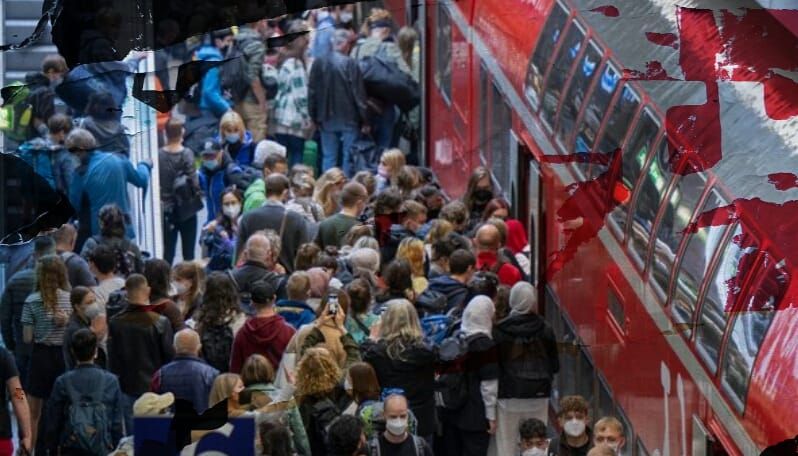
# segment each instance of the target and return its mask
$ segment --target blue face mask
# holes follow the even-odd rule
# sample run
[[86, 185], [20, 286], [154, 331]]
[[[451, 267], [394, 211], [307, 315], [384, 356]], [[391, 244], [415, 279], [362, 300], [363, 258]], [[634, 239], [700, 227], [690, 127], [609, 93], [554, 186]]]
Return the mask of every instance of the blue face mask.
[[202, 164], [206, 169], [211, 170], [215, 169], [216, 168], [218, 164], [216, 159], [211, 159], [209, 160], [203, 160]]
[[227, 134], [225, 137], [226, 142], [232, 144], [234, 144], [240, 142], [241, 138], [240, 134], [236, 133], [230, 133], [232, 134]]

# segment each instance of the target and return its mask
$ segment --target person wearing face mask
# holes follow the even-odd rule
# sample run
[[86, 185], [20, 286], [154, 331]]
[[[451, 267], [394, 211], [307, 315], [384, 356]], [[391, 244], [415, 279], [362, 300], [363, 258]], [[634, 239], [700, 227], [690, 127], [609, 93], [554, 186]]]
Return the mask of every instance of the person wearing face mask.
[[222, 214], [221, 200], [224, 189], [232, 185], [243, 188], [243, 170], [232, 159], [219, 142], [212, 138], [208, 138], [204, 141], [200, 155], [202, 164], [198, 174], [200, 187], [206, 196], [207, 224]]
[[[548, 448], [549, 443], [546, 426], [542, 421], [535, 418], [528, 418], [520, 423], [518, 432], [520, 437], [519, 448], [520, 446], [519, 456], [549, 456]], [[501, 453], [505, 455], [510, 453]]]
[[70, 186], [76, 166], [75, 161], [64, 146], [66, 137], [72, 129], [73, 123], [71, 117], [61, 114], [56, 114], [47, 119], [47, 128], [48, 132], [46, 138], [37, 137], [20, 145], [17, 151], [20, 157], [27, 163], [56, 190], [68, 194]]
[[470, 215], [468, 231], [473, 231], [481, 219], [483, 214], [489, 203], [494, 197], [494, 191], [490, 173], [485, 167], [480, 166], [475, 169], [469, 179], [466, 191], [462, 198], [462, 202], [466, 205]]
[[586, 456], [592, 445], [592, 431], [587, 425], [589, 414], [589, 404], [583, 397], [576, 395], [574, 396], [564, 396], [560, 401], [560, 410], [558, 416], [558, 422], [563, 431], [559, 436], [551, 440], [549, 447], [550, 454], [553, 456]]
[[402, 240], [408, 237], [421, 239], [419, 233], [422, 226], [426, 223], [427, 217], [427, 210], [425, 206], [413, 200], [405, 200], [399, 211], [401, 222], [393, 224], [390, 228], [390, 237], [387, 244], [381, 247], [381, 258], [384, 263], [390, 262], [395, 256], [398, 247]]
[[372, 439], [369, 444], [372, 454], [391, 456], [433, 456], [432, 450], [424, 439], [408, 432], [408, 426], [409, 412], [407, 399], [402, 394], [392, 394], [384, 399], [385, 431]]
[[624, 428], [622, 423], [615, 417], [610, 416], [599, 419], [594, 425], [594, 432], [593, 443], [596, 447], [603, 446], [609, 447], [613, 452], [614, 455], [619, 455], [625, 443]]
[[71, 369], [75, 366], [76, 361], [69, 347], [73, 335], [82, 328], [92, 329], [98, 340], [98, 353], [94, 363], [102, 368], [106, 367], [107, 354], [105, 341], [107, 334], [107, 326], [103, 309], [96, 301], [96, 296], [88, 287], [78, 286], [71, 290], [70, 299], [73, 311], [65, 328], [63, 349], [64, 359], [67, 370]]
[[229, 111], [222, 116], [219, 126], [219, 141], [223, 146], [225, 152], [233, 159], [235, 163], [242, 167], [251, 166], [254, 158], [256, 144], [253, 140], [252, 134], [246, 130], [243, 118], [236, 111]]
[[244, 195], [234, 186], [226, 188], [222, 193], [221, 198], [222, 213], [204, 227], [201, 235], [200, 242], [207, 250], [207, 256], [209, 260], [206, 266], [207, 271], [222, 271], [228, 269], [233, 263], [233, 258], [238, 230], [238, 222]]

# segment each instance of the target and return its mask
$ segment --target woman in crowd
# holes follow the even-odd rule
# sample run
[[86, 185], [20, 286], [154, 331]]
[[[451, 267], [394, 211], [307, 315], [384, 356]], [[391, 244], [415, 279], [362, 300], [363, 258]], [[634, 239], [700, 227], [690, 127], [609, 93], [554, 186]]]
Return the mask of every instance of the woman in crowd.
[[502, 198], [493, 198], [488, 203], [482, 213], [482, 221], [484, 222], [492, 218], [497, 218], [506, 221], [509, 216], [510, 210], [509, 204]]
[[414, 295], [419, 296], [428, 287], [428, 282], [425, 276], [425, 256], [424, 243], [419, 239], [407, 237], [400, 242], [397, 252], [396, 258], [402, 260], [407, 261], [410, 266], [412, 274], [412, 287]]
[[[372, 293], [376, 291], [380, 282], [378, 276], [380, 265], [380, 258], [378, 250], [368, 247], [359, 247], [353, 249], [346, 258], [346, 262], [350, 267], [353, 279], [358, 278], [366, 280]], [[376, 240], [370, 237], [362, 239], [371, 239], [376, 247]], [[371, 302], [368, 306], [371, 307]]]
[[363, 362], [358, 362], [351, 365], [347, 372], [344, 383], [344, 388], [352, 400], [351, 404], [341, 413], [358, 416], [362, 406], [367, 404], [368, 402], [379, 401], [381, 389], [374, 369], [370, 364]]
[[341, 371], [338, 365], [326, 348], [316, 347], [307, 350], [298, 363], [296, 374], [296, 394], [299, 405], [300, 412], [310, 444], [312, 455], [320, 455], [325, 454], [325, 444], [324, 437], [326, 428], [341, 412], [340, 402], [347, 396], [341, 385]]
[[310, 242], [300, 245], [295, 258], [295, 271], [307, 271], [317, 264], [319, 256], [321, 253], [321, 248], [315, 243]]
[[212, 366], [224, 373], [229, 370], [230, 356], [235, 335], [245, 323], [246, 316], [240, 309], [237, 290], [229, 275], [219, 272], [214, 272], [207, 278], [206, 289], [195, 325], [201, 339], [203, 358]]
[[250, 166], [253, 161], [256, 144], [252, 140], [252, 136], [250, 132], [246, 130], [244, 122], [240, 115], [237, 112], [230, 110], [221, 117], [219, 125], [219, 141], [228, 155], [240, 166]]
[[469, 212], [470, 216], [467, 230], [469, 232], [473, 231], [481, 220], [486, 208], [489, 203], [495, 196], [495, 192], [489, 170], [480, 166], [475, 169], [469, 178], [465, 194], [463, 195], [462, 200]]
[[201, 242], [207, 251], [206, 255], [209, 259], [207, 266], [208, 271], [223, 271], [228, 269], [232, 266], [238, 230], [238, 222], [243, 202], [243, 193], [233, 185], [225, 189], [221, 195], [222, 213], [203, 228]]
[[186, 321], [192, 318], [199, 307], [202, 301], [206, 277], [204, 268], [198, 262], [190, 261], [178, 263], [172, 270], [172, 280], [175, 290], [175, 298], [179, 309], [180, 309], [183, 320]]
[[84, 242], [81, 252], [81, 256], [88, 261], [91, 257], [91, 253], [97, 245], [105, 245], [122, 255], [117, 264], [116, 274], [125, 277], [131, 273], [143, 271], [143, 259], [139, 247], [133, 242], [126, 238], [125, 216], [120, 208], [112, 203], [102, 207], [97, 215], [99, 223], [100, 235], [90, 237]]
[[412, 269], [407, 261], [401, 259], [397, 259], [387, 265], [384, 269], [382, 275], [386, 288], [376, 296], [374, 313], [378, 315], [384, 312], [388, 302], [394, 300], [402, 300], [406, 299], [415, 302], [415, 294], [413, 290]]
[[388, 149], [381, 154], [376, 179], [376, 192], [379, 193], [392, 185], [396, 185], [396, 178], [400, 171], [405, 165], [405, 154], [399, 149]]
[[96, 302], [97, 298], [89, 287], [77, 286], [70, 291], [70, 303], [72, 307], [72, 312], [64, 332], [63, 346], [63, 355], [66, 368], [71, 370], [75, 365], [75, 360], [69, 348], [72, 335], [80, 329], [87, 328], [92, 330], [98, 338], [98, 352], [95, 364], [104, 368], [107, 364], [105, 337], [107, 333], [107, 323], [100, 307]]
[[357, 343], [347, 331], [345, 327], [346, 316], [349, 312], [350, 306], [349, 297], [345, 291], [331, 288], [321, 300], [321, 305], [317, 310], [317, 317], [313, 325], [307, 325], [300, 330], [304, 334], [298, 335], [299, 358], [309, 349], [323, 343], [341, 370], [355, 362], [360, 361], [360, 354]]
[[360, 278], [356, 278], [347, 286], [347, 291], [350, 297], [351, 303], [350, 313], [347, 318], [345, 325], [348, 332], [358, 345], [368, 338], [374, 325], [379, 321], [379, 317], [370, 311], [373, 303], [372, 296], [372, 287], [366, 279]]
[[330, 216], [338, 212], [340, 208], [338, 199], [340, 193], [347, 181], [346, 177], [342, 170], [338, 168], [331, 168], [319, 177], [316, 183], [316, 188], [313, 198], [323, 209], [325, 218]]
[[240, 396], [245, 387], [241, 378], [238, 374], [228, 373], [222, 373], [216, 377], [210, 390], [208, 403], [211, 408], [220, 402], [227, 400], [227, 404], [228, 416], [232, 418], [238, 417], [243, 415], [247, 412], [241, 405]]
[[39, 260], [36, 267], [36, 277], [33, 291], [25, 301], [20, 319], [24, 343], [33, 344], [29, 367], [28, 391], [32, 432], [32, 447], [36, 447], [39, 420], [46, 400], [50, 395], [56, 378], [66, 370], [62, 349], [66, 325], [71, 314], [70, 291], [65, 264], [60, 257], [53, 255], [46, 255]]
[[171, 267], [165, 260], [157, 259], [149, 259], [145, 262], [144, 269], [144, 275], [150, 288], [150, 303], [152, 310], [166, 316], [170, 321], [173, 331], [176, 332], [185, 327], [184, 321], [181, 310], [171, 298]]
[[417, 313], [412, 303], [404, 299], [397, 299], [388, 302], [380, 324], [375, 327], [372, 336], [375, 340], [367, 339], [361, 346], [364, 360], [373, 366], [379, 380], [379, 384], [384, 388], [399, 388], [404, 390], [410, 408], [418, 420], [418, 434], [430, 442], [435, 431], [435, 399], [434, 401], [436, 355], [423, 341], [423, 337]]
[[312, 123], [308, 107], [308, 75], [304, 55], [309, 43], [308, 35], [304, 33], [308, 27], [303, 21], [293, 21], [288, 26], [287, 33], [298, 34], [295, 38], [280, 48], [280, 61], [278, 75], [278, 89], [275, 101], [274, 117], [275, 139], [286, 148], [289, 162], [289, 167], [302, 162], [305, 139], [310, 132]]

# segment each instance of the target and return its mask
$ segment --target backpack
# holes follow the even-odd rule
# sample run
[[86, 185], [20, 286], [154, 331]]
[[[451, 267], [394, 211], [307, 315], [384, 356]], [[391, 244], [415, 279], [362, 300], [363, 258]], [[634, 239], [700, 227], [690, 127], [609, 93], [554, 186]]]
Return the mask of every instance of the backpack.
[[122, 311], [127, 305], [127, 297], [125, 288], [123, 288], [112, 292], [109, 296], [106, 303], [106, 318], [108, 322], [111, 318], [115, 315]]
[[7, 137], [15, 141], [23, 141], [27, 138], [27, 134], [33, 118], [33, 105], [29, 102], [30, 90], [29, 86], [22, 81], [18, 81], [10, 84], [2, 89], [2, 97], [5, 101], [0, 109], [0, 130]]
[[230, 94], [233, 101], [240, 101], [246, 96], [251, 86], [251, 81], [247, 74], [249, 64], [246, 50], [256, 43], [256, 39], [248, 39], [240, 40], [236, 39], [223, 57], [224, 63], [220, 68], [220, 79], [222, 90]]
[[447, 308], [447, 296], [440, 292], [426, 288], [416, 299], [415, 306], [420, 318], [423, 318], [428, 315], [440, 315], [445, 313]]
[[[114, 251], [116, 256], [116, 265], [114, 273], [126, 278], [131, 274], [138, 272], [137, 265], [137, 257], [134, 252], [130, 249], [130, 241], [123, 239], [104, 240]], [[104, 242], [100, 236], [92, 236], [92, 238], [98, 245]]]
[[[201, 210], [204, 206], [201, 194], [201, 190], [197, 182], [182, 170], [175, 169], [174, 164], [165, 156], [160, 155], [169, 153], [162, 150], [159, 153], [159, 164], [165, 164], [174, 173], [175, 177], [173, 184], [174, 207], [165, 207], [164, 211], [172, 222], [180, 222], [187, 219]], [[193, 168], [193, 163], [186, 164]]]
[[208, 364], [222, 372], [228, 371], [234, 338], [232, 330], [227, 323], [222, 325], [216, 325], [202, 328], [201, 335], [202, 355]]
[[52, 145], [42, 138], [36, 138], [20, 145], [18, 149], [18, 155], [23, 160], [32, 168], [35, 173], [45, 179], [53, 189], [56, 189], [55, 175], [53, 170], [57, 167], [54, 162], [54, 156], [58, 148]]
[[88, 394], [79, 394], [70, 381], [71, 376], [65, 376], [64, 382], [70, 402], [68, 408], [66, 419], [66, 425], [61, 440], [61, 446], [72, 449], [77, 449], [93, 455], [104, 455], [111, 451], [114, 447], [111, 437], [110, 426], [110, 415], [105, 405], [93, 395], [97, 390], [90, 389]]
[[401, 70], [397, 64], [385, 55], [385, 46], [381, 44], [375, 54], [357, 59], [362, 74], [366, 92], [370, 96], [399, 107], [401, 111], [408, 112], [420, 104], [420, 85], [408, 74]]
[[453, 317], [446, 315], [437, 314], [439, 315], [428, 315], [420, 319], [420, 323], [424, 338], [425, 343], [432, 346], [439, 346], [447, 336], [447, 334], [454, 321]]
[[458, 331], [453, 335], [446, 338], [441, 342], [438, 351], [439, 359], [448, 366], [436, 381], [436, 398], [439, 405], [448, 410], [455, 411], [461, 409], [468, 400], [468, 377], [463, 366], [468, 355], [469, 339], [462, 331]]
[[[425, 450], [426, 446], [425, 441], [420, 437], [409, 433], [409, 437], [413, 439], [415, 450], [416, 456], [423, 456], [426, 454]], [[379, 435], [376, 435], [370, 440], [368, 445], [369, 449], [369, 456], [380, 456], [381, 454], [379, 442]]]

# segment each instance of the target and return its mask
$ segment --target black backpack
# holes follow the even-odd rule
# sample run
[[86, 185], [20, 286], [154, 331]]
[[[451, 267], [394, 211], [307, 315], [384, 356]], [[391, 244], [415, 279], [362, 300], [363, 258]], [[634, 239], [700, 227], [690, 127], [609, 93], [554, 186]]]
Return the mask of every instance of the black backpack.
[[202, 328], [201, 335], [202, 355], [208, 364], [222, 372], [228, 371], [234, 338], [232, 330], [227, 323], [222, 325], [216, 325]]
[[436, 381], [436, 394], [438, 404], [447, 410], [454, 411], [461, 409], [466, 403], [468, 399], [468, 376], [465, 370], [465, 362], [468, 356], [468, 347], [470, 338], [458, 330], [455, 334], [443, 340], [438, 349], [438, 357], [446, 366], [445, 370], [441, 373]]
[[130, 274], [142, 272], [138, 269], [137, 261], [138, 259], [131, 247], [131, 242], [126, 239], [106, 239], [99, 236], [92, 236], [92, 238], [98, 245], [105, 244], [112, 248], [116, 257], [116, 265], [114, 273], [126, 279]]
[[127, 305], [127, 297], [125, 288], [123, 288], [113, 292], [110, 294], [106, 303], [106, 319], [109, 320], [115, 315], [122, 311]]
[[253, 39], [246, 39], [244, 40], [234, 40], [234, 42], [229, 48], [225, 56], [223, 56], [224, 63], [220, 68], [220, 79], [222, 90], [228, 92], [233, 101], [240, 101], [246, 96], [251, 86], [251, 81], [248, 75], [248, 59], [246, 49], [257, 42]]
[[397, 106], [404, 112], [410, 111], [420, 103], [420, 85], [408, 74], [401, 70], [397, 64], [385, 55], [385, 46], [381, 44], [375, 54], [361, 58], [357, 56], [367, 95]]

